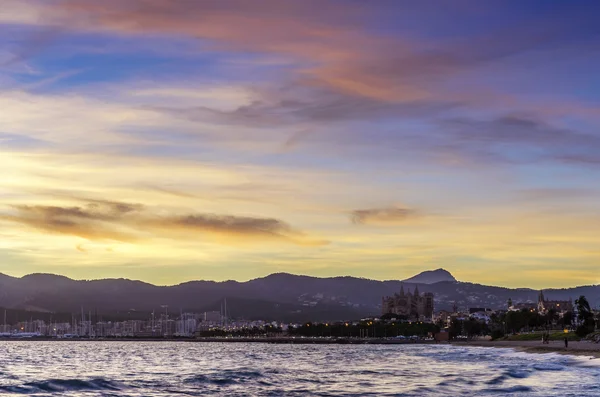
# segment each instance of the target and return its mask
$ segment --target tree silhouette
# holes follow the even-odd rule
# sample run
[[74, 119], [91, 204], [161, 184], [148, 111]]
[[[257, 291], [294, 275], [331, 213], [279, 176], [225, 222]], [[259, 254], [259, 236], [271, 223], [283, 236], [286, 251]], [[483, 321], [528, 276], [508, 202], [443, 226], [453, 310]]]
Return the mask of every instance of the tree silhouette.
[[577, 328], [576, 333], [580, 336], [584, 336], [594, 331], [595, 327], [595, 323], [592, 311], [589, 303], [585, 296], [581, 295], [578, 299], [574, 300], [577, 307], [578, 313], [579, 318], [582, 320], [582, 324]]
[[591, 315], [591, 308], [589, 303], [586, 297], [582, 295], [577, 299], [576, 298], [575, 303], [578, 309], [579, 315], [579, 316], [585, 320], [585, 319]]

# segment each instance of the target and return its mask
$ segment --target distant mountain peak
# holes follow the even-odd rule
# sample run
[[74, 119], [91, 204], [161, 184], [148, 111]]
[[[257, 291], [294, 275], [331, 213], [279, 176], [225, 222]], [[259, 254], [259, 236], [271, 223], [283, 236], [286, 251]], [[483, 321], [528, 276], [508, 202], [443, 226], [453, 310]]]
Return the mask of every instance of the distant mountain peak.
[[33, 281], [31, 280], [40, 281], [55, 281], [59, 280], [64, 281], [74, 281], [69, 278], [65, 276], [48, 273], [33, 273], [31, 274], [25, 275], [21, 277], [22, 280], [26, 280]]
[[440, 269], [425, 271], [420, 273], [408, 279], [404, 280], [404, 282], [411, 283], [428, 284], [432, 284], [445, 281], [456, 282], [456, 278], [449, 272], [442, 268], [438, 268]]

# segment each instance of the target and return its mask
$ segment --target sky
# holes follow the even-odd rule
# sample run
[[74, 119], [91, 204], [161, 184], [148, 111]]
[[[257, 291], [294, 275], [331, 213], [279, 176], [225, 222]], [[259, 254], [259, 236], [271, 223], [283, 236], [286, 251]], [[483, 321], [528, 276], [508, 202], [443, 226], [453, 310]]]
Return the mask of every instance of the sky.
[[164, 285], [196, 279], [244, 281], [277, 272], [323, 276], [348, 275], [382, 280], [407, 278], [423, 270], [447, 268], [458, 280], [513, 287], [562, 287], [600, 283], [600, 2], [594, 1], [556, 1], [252, 0], [0, 0], [0, 272], [15, 276], [43, 272], [83, 279], [126, 277]]

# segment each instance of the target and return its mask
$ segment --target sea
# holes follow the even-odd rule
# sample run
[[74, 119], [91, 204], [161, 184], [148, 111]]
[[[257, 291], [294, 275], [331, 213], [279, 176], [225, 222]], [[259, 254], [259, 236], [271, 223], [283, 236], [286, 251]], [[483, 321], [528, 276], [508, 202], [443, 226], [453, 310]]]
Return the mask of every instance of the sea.
[[54, 341], [0, 341], [0, 395], [61, 396], [362, 396], [557, 396], [600, 397], [600, 359], [553, 354], [530, 354], [506, 349], [441, 345], [311, 345], [240, 343]]

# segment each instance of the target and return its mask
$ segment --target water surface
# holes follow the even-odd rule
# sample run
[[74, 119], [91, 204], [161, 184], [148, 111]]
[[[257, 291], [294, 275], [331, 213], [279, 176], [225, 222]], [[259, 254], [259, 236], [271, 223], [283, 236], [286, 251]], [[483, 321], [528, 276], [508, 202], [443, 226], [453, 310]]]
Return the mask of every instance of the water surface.
[[172, 395], [213, 396], [434, 396], [600, 396], [600, 360], [551, 354], [527, 354], [505, 349], [432, 345], [285, 345], [229, 343], [143, 342], [78, 342], [0, 341], [0, 395], [69, 396], [168, 396]]

